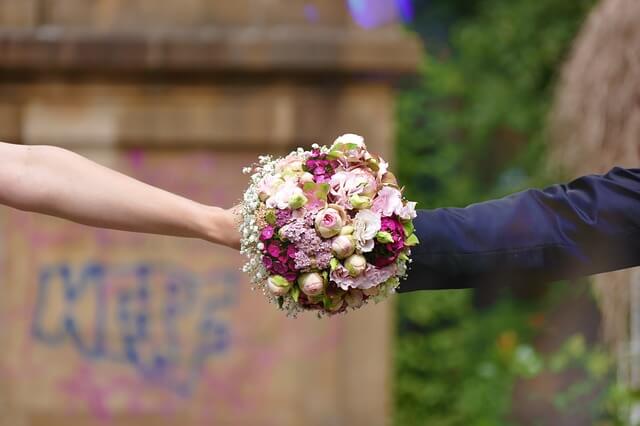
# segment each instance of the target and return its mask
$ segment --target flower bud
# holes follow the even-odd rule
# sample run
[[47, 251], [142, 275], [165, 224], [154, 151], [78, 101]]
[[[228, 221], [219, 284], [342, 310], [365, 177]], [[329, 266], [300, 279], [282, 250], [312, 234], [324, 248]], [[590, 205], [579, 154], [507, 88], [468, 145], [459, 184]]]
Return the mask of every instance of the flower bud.
[[383, 244], [393, 243], [394, 241], [392, 234], [388, 232], [384, 231], [379, 231], [376, 235], [376, 237], [377, 241]]
[[323, 293], [325, 284], [323, 277], [318, 273], [315, 272], [311, 273], [306, 273], [301, 275], [298, 279], [298, 284], [302, 292], [309, 296], [315, 296]]
[[354, 209], [367, 209], [371, 207], [372, 205], [372, 201], [370, 197], [357, 195], [352, 195], [349, 199], [350, 202]]
[[366, 260], [363, 255], [354, 254], [349, 257], [345, 260], [344, 265], [347, 270], [352, 277], [356, 277], [362, 274], [366, 269], [367, 264]]
[[357, 308], [362, 306], [364, 301], [364, 296], [362, 291], [358, 289], [351, 289], [345, 296], [345, 301], [349, 307]]
[[332, 249], [337, 258], [343, 259], [352, 255], [355, 249], [355, 242], [353, 237], [345, 235], [339, 235], [333, 239], [332, 244]]
[[303, 186], [305, 183], [312, 183], [314, 182], [314, 178], [313, 174], [309, 173], [310, 172], [306, 172], [302, 174], [299, 179], [300, 182]]
[[306, 196], [303, 194], [294, 194], [289, 200], [289, 207], [294, 210], [298, 209], [302, 207], [307, 204], [308, 200]]
[[273, 295], [278, 296], [283, 296], [287, 294], [290, 290], [291, 284], [287, 279], [279, 275], [275, 275], [268, 278], [267, 283], [269, 289]]
[[340, 232], [340, 235], [348, 235], [353, 234], [354, 230], [354, 227], [350, 225], [347, 225], [342, 228]]

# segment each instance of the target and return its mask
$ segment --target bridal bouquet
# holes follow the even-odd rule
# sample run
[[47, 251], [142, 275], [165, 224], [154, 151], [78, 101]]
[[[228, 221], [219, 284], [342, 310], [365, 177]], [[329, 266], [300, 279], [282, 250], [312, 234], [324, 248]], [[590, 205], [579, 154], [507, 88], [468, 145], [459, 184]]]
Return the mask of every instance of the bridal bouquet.
[[241, 226], [242, 252], [249, 259], [243, 270], [251, 275], [253, 284], [264, 291], [268, 298], [291, 315], [308, 309], [331, 315], [360, 307], [370, 300], [379, 301], [393, 293], [406, 273], [412, 247], [418, 243], [412, 223], [416, 203], [405, 200], [396, 180], [383, 159], [368, 152], [362, 137], [350, 133], [338, 138], [331, 147], [314, 145], [309, 152], [300, 148], [283, 158], [261, 157], [258, 164], [244, 169], [245, 173], [252, 174], [250, 185], [244, 195]]

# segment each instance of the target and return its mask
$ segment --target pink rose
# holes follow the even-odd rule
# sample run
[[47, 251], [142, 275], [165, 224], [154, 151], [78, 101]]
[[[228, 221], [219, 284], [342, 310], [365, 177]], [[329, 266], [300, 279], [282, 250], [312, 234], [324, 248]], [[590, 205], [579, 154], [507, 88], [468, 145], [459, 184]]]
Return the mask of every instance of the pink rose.
[[397, 274], [398, 268], [396, 264], [389, 265], [383, 268], [378, 268], [368, 263], [365, 272], [356, 277], [352, 277], [347, 269], [343, 265], [338, 265], [330, 274], [331, 280], [337, 284], [337, 286], [344, 290], [348, 290], [351, 288], [355, 288], [363, 290], [365, 294], [369, 295], [368, 289], [374, 288]]
[[373, 197], [377, 190], [377, 183], [375, 177], [364, 169], [356, 169], [349, 171], [342, 171], [338, 172], [331, 177], [330, 184], [330, 194], [337, 204], [347, 208], [352, 208], [350, 199], [354, 196]]
[[401, 192], [396, 188], [388, 186], [384, 186], [378, 193], [373, 202], [372, 210], [383, 216], [391, 216], [400, 211], [403, 207]]
[[316, 215], [315, 222], [315, 227], [318, 233], [324, 238], [330, 238], [338, 234], [343, 226], [343, 216], [340, 211], [339, 211], [334, 208], [329, 207], [322, 210]]

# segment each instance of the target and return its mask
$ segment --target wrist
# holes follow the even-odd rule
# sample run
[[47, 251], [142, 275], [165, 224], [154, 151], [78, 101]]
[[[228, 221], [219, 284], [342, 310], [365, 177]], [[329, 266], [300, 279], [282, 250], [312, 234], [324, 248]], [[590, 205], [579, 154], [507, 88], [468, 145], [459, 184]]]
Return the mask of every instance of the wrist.
[[234, 213], [230, 210], [223, 209], [218, 207], [203, 206], [203, 213], [201, 221], [201, 226], [200, 237], [203, 239], [213, 243], [222, 245], [239, 250], [240, 244], [240, 236]]

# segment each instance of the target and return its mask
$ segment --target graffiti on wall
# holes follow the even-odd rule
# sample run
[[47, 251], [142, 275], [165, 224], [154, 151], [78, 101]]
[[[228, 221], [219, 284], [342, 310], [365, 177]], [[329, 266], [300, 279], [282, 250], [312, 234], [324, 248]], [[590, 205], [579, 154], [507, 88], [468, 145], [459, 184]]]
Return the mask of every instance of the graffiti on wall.
[[226, 353], [231, 344], [230, 326], [224, 314], [232, 308], [240, 276], [235, 270], [216, 270], [204, 276], [199, 276], [188, 270], [176, 267], [143, 263], [123, 266], [109, 266], [97, 262], [74, 265], [64, 263], [44, 266], [40, 271], [31, 332], [35, 340], [49, 346], [70, 345], [84, 358], [94, 361], [104, 361], [129, 364], [146, 380], [166, 387], [181, 395], [189, 396], [207, 360]]

